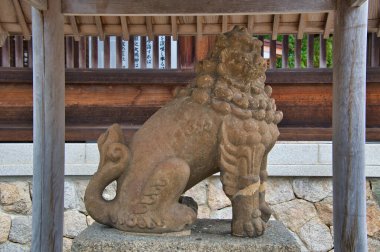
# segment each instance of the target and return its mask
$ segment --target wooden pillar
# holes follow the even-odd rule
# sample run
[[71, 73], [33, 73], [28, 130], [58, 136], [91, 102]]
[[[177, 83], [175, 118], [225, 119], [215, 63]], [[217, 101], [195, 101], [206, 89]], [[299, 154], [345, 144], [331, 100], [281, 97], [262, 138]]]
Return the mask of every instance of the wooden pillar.
[[154, 36], [153, 45], [152, 43], [153, 51], [153, 69], [159, 69], [159, 40], [158, 36]]
[[15, 36], [15, 67], [23, 67], [24, 50], [23, 49], [23, 37], [21, 36]]
[[128, 67], [129, 69], [133, 69], [135, 68], [134, 53], [135, 48], [134, 46], [134, 42], [135, 38], [134, 36], [130, 36], [130, 38], [128, 42]]
[[122, 37], [118, 36], [116, 38], [116, 47], [115, 45], [116, 51], [116, 68], [122, 68], [122, 60], [123, 48], [122, 43], [123, 45]]
[[145, 36], [141, 36], [140, 39], [140, 68], [142, 69], [146, 69], [147, 63], [146, 65], [147, 53], [147, 49], [146, 51], [147, 43], [147, 37]]
[[282, 68], [287, 68], [289, 67], [289, 63], [288, 59], [289, 55], [289, 35], [283, 35], [282, 48]]
[[110, 36], [105, 36], [104, 43], [104, 68], [110, 68]]
[[277, 41], [275, 40], [270, 40], [270, 68], [276, 68], [276, 59], [277, 61], [276, 54], [276, 45]]
[[79, 49], [78, 47], [79, 53], [78, 51], [79, 59], [79, 65], [78, 63], [79, 68], [86, 68], [87, 66], [87, 46], [88, 48], [87, 43], [88, 38], [87, 37], [81, 36], [79, 42]]
[[63, 246], [64, 178], [65, 128], [65, 82], [64, 53], [64, 19], [61, 13], [61, 1], [48, 0], [48, 10], [42, 12], [34, 8], [32, 10], [33, 50], [34, 55], [33, 60], [33, 155], [33, 194], [32, 251], [62, 251]]
[[319, 64], [319, 68], [326, 68], [327, 64], [326, 61], [327, 53], [326, 44], [326, 39], [324, 39], [322, 34], [319, 35], [320, 43]]
[[261, 51], [261, 56], [264, 57], [264, 36], [260, 35], [259, 37], [258, 35], [258, 39], [262, 42]]
[[98, 38], [94, 36], [92, 37], [91, 38], [91, 68], [98, 68]]
[[208, 41], [208, 36], [203, 36], [201, 37], [196, 39], [195, 52], [195, 56], [196, 62], [202, 61], [202, 60], [206, 58], [207, 55], [209, 50]]
[[5, 41], [2, 47], [1, 46], [2, 54], [2, 62], [1, 66], [4, 67], [10, 67], [10, 38], [8, 35], [8, 37]]
[[302, 45], [302, 40], [300, 39], [296, 39], [295, 37], [295, 68], [301, 68], [302, 64], [301, 65], [302, 57], [301, 59]]
[[314, 66], [314, 34], [308, 34], [307, 37], [307, 67], [309, 68], [313, 68]]
[[165, 36], [165, 69], [171, 69], [171, 36]]
[[380, 38], [376, 36], [378, 35], [375, 33], [371, 33], [370, 36], [371, 43], [370, 56], [370, 66], [373, 67], [377, 67], [379, 66], [380, 56]]
[[351, 1], [345, 0], [337, 0], [337, 8], [335, 16], [334, 41], [333, 98], [333, 211], [334, 233], [334, 251], [338, 252], [345, 251], [367, 251], [366, 212], [365, 150], [365, 127], [366, 77], [366, 59], [368, 0], [359, 7], [351, 7]]
[[177, 46], [178, 44], [178, 51], [179, 55], [178, 68], [182, 70], [190, 70], [194, 69], [195, 51], [195, 37], [191, 36], [179, 36]]
[[73, 37], [66, 37], [65, 40], [65, 44], [66, 64], [66, 68], [74, 68], [74, 42]]
[[28, 67], [31, 68], [33, 67], [33, 49], [32, 40], [27, 41], [28, 43]]

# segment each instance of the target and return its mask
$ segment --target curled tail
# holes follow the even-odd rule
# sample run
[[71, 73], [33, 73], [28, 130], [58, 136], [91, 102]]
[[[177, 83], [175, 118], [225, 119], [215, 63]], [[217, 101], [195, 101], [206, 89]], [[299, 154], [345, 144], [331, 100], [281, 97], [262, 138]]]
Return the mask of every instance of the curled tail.
[[105, 200], [102, 196], [104, 189], [112, 182], [118, 179], [127, 168], [130, 157], [129, 150], [125, 144], [122, 130], [118, 124], [114, 124], [104, 133], [98, 138], [98, 147], [100, 155], [100, 160], [97, 172], [93, 176], [90, 180], [85, 192], [84, 200], [86, 208], [90, 216], [98, 222], [105, 224], [111, 224], [111, 218], [114, 202], [115, 199], [110, 201]]

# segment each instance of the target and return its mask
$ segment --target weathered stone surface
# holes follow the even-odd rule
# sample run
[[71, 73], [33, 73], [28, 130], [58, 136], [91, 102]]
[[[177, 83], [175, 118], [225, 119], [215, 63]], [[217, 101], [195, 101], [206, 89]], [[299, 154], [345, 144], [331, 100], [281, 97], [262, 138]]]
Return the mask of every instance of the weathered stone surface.
[[332, 190], [332, 180], [329, 178], [296, 178], [293, 182], [293, 188], [294, 192], [298, 198], [300, 198], [313, 202], [317, 202], [323, 199], [331, 194]]
[[[180, 90], [176, 90], [174, 99], [158, 111], [139, 128], [127, 146], [122, 129], [115, 123], [98, 140], [100, 159], [98, 169], [89, 183], [86, 192], [85, 201], [88, 213], [99, 222], [128, 232], [160, 233], [178, 231], [193, 223], [196, 219], [195, 213], [189, 206], [181, 205], [178, 199], [183, 192], [220, 170], [223, 188], [228, 197], [233, 199], [234, 214], [232, 224], [233, 234], [237, 236], [260, 236], [271, 211], [263, 200], [265, 189], [260, 183], [266, 181], [266, 162], [258, 169], [257, 164], [266, 159], [268, 151], [273, 147], [279, 135], [277, 125], [283, 118], [282, 112], [276, 110], [275, 100], [271, 98], [272, 88], [265, 85], [266, 62], [260, 54], [261, 42], [253, 38], [244, 27], [235, 27], [233, 30], [218, 37], [213, 50], [206, 59], [198, 63], [196, 77], [190, 85]], [[210, 181], [208, 205], [213, 211], [230, 205], [229, 199], [219, 197], [224, 194], [220, 185]], [[115, 180], [119, 183], [115, 201], [109, 202], [102, 199], [101, 195], [106, 185]], [[261, 210], [262, 218], [258, 218]]]
[[374, 196], [371, 188], [371, 184], [369, 180], [367, 180], [366, 183], [366, 200], [373, 200], [374, 198]]
[[368, 241], [368, 252], [379, 252], [380, 250], [380, 240], [371, 238], [369, 236]]
[[287, 201], [289, 201], [295, 198], [292, 186], [289, 178], [278, 178], [272, 177], [268, 179], [268, 184], [266, 192], [266, 200], [270, 205], [281, 203]]
[[168, 251], [207, 251], [212, 252], [235, 251], [270, 252], [268, 251], [285, 252], [301, 251], [295, 240], [287, 230], [281, 223], [274, 221], [268, 222], [268, 228], [264, 235], [258, 238], [252, 239], [237, 239], [229, 235], [231, 231], [231, 225], [230, 221], [224, 220], [198, 220], [194, 225], [192, 229], [192, 233], [190, 237], [169, 237], [141, 236], [133, 235], [95, 223], [88, 228], [75, 239], [72, 248], [72, 252], [81, 252], [100, 251], [104, 252], [133, 251], [155, 252]]
[[200, 219], [205, 219], [210, 218], [210, 212], [211, 214], [210, 208], [206, 205], [200, 205], [202, 206], [198, 206], [198, 214], [197, 218]]
[[231, 202], [230, 200], [225, 194], [223, 190], [223, 186], [219, 178], [213, 177], [209, 179], [211, 180], [210, 181], [208, 189], [208, 204], [211, 210], [216, 210], [224, 208], [228, 206], [231, 206]]
[[372, 236], [377, 238], [380, 239], [380, 208], [375, 201], [370, 200], [368, 201], [367, 202], [367, 232], [369, 236]]
[[109, 200], [111, 200], [115, 198], [116, 194], [116, 189], [117, 185], [116, 181], [113, 181], [112, 183], [107, 186], [104, 190], [102, 195], [104, 199]]
[[371, 182], [372, 192], [373, 195], [375, 200], [376, 200], [378, 205], [380, 205], [380, 178], [373, 178], [369, 181]]
[[25, 181], [26, 182], [18, 182], [0, 183], [0, 202], [4, 211], [22, 214], [30, 214], [31, 210], [32, 204], [29, 191], [29, 183]]
[[73, 244], [73, 239], [68, 238], [64, 237], [63, 240], [63, 252], [71, 252], [72, 242]]
[[184, 196], [187, 196], [192, 198], [197, 202], [198, 206], [202, 205], [207, 204], [207, 196], [208, 182], [207, 180], [203, 180], [203, 181], [199, 183], [185, 192]]
[[69, 210], [64, 212], [64, 228], [63, 233], [65, 237], [69, 238], [73, 238], [77, 236], [80, 232], [84, 230], [87, 226], [86, 216], [83, 214], [75, 210]]
[[29, 243], [31, 242], [32, 228], [32, 217], [30, 216], [18, 216], [13, 218], [12, 217], [12, 222], [10, 231], [9, 236], [9, 240], [13, 242], [24, 244]]
[[306, 247], [304, 243], [299, 237], [296, 233], [289, 230], [289, 231], [291, 234], [295, 239], [300, 248], [301, 252], [309, 252], [309, 251]]
[[74, 182], [69, 179], [65, 179], [64, 186], [64, 208], [67, 209], [77, 209], [79, 208], [79, 204], [78, 200], [77, 193]]
[[315, 206], [317, 210], [319, 217], [322, 221], [325, 224], [329, 226], [333, 225], [333, 201], [332, 197], [326, 197], [326, 198], [319, 202], [315, 203]]
[[3, 243], [7, 241], [11, 225], [11, 217], [8, 215], [0, 212], [0, 243]]
[[30, 247], [26, 245], [22, 245], [17, 243], [10, 242], [6, 242], [2, 244], [0, 244], [0, 252], [28, 252], [30, 251]]
[[332, 249], [333, 247], [333, 240], [328, 227], [317, 218], [315, 218], [309, 221], [301, 227], [298, 233], [300, 237], [305, 243], [308, 249], [312, 251], [327, 251]]
[[232, 219], [232, 207], [228, 207], [218, 210], [216, 210], [211, 212], [210, 217], [212, 219]]
[[273, 211], [274, 209], [274, 214], [278, 221], [282, 221], [288, 228], [294, 232], [296, 232], [306, 223], [313, 218], [317, 217], [317, 212], [313, 204], [301, 199], [296, 199], [291, 201], [278, 204], [272, 206]]
[[88, 226], [89, 226], [95, 222], [95, 220], [90, 216], [86, 216], [86, 221]]

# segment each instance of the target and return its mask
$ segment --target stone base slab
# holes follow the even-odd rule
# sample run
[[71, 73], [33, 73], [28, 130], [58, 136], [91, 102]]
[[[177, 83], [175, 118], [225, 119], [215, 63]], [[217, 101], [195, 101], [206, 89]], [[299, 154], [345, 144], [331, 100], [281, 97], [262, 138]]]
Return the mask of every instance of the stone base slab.
[[256, 238], [245, 238], [235, 237], [230, 235], [231, 226], [230, 228], [231, 220], [226, 220], [200, 219], [191, 227], [191, 235], [179, 237], [165, 236], [155, 236], [139, 235], [125, 232], [96, 223], [92, 224], [78, 236], [74, 240], [72, 247], [72, 252], [81, 252], [100, 251], [104, 252], [119, 251], [166, 251], [207, 251], [211, 252], [232, 251], [289, 252], [296, 252], [301, 251], [296, 241], [282, 223], [277, 221], [269, 221], [267, 229], [263, 236]]

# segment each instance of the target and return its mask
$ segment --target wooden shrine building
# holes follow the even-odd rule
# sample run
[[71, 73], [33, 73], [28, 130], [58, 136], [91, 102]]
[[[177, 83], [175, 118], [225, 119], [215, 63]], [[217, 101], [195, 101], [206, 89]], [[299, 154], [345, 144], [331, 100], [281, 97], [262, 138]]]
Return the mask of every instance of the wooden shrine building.
[[[221, 0], [207, 1], [143, 0], [139, 1], [117, 0], [1, 0], [0, 5], [0, 142], [34, 141], [33, 227], [32, 251], [62, 251], [63, 215], [64, 147], [66, 141], [94, 141], [111, 123], [120, 122], [128, 138], [160, 107], [172, 98], [174, 87], [188, 84], [194, 76], [194, 62], [205, 57], [217, 34], [228, 31], [235, 25], [243, 25], [270, 48], [266, 83], [272, 86], [278, 108], [284, 112], [284, 119], [280, 126], [281, 140], [333, 140], [334, 226], [334, 251], [367, 251], [364, 155], [365, 141], [380, 141], [380, 0], [348, 0]], [[334, 43], [333, 69], [327, 67], [326, 42], [332, 35]], [[177, 68], [171, 68], [171, 40], [177, 41]], [[291, 36], [295, 39], [294, 67], [290, 68], [289, 40]], [[115, 36], [115, 69], [111, 69], [110, 36]], [[301, 55], [302, 39], [307, 36], [307, 61], [302, 63]], [[147, 39], [141, 39], [141, 50], [136, 52], [133, 40], [136, 35]], [[163, 56], [158, 47], [158, 36], [165, 36]], [[315, 63], [314, 41], [319, 43], [318, 62]], [[128, 60], [124, 59], [124, 41], [128, 41]], [[147, 53], [147, 41], [153, 41], [152, 53]], [[282, 69], [278, 68], [276, 51], [280, 52]], [[134, 65], [136, 53], [140, 55], [139, 69]], [[104, 67], [98, 68], [101, 56]], [[147, 63], [147, 54], [154, 56]], [[99, 55], [100, 42], [104, 51]], [[275, 42], [282, 35], [282, 42]]]

